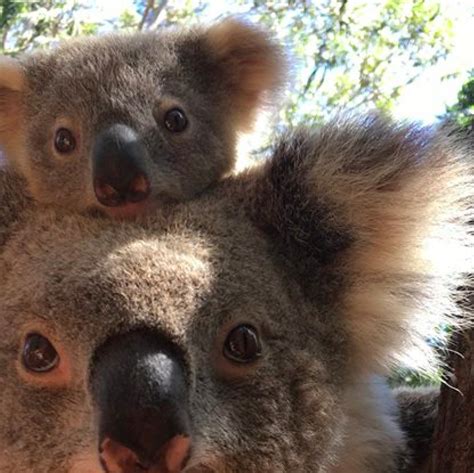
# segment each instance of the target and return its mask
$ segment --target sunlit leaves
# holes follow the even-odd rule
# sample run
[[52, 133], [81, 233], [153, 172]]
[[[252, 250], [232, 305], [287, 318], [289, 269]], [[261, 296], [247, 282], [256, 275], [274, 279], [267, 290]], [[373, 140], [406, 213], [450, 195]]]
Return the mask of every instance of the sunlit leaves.
[[384, 109], [391, 109], [404, 86], [411, 82], [429, 65], [434, 64], [446, 55], [452, 46], [453, 19], [445, 2], [434, 0], [380, 0], [371, 2], [358, 0], [325, 0], [314, 2], [296, 0], [289, 2], [277, 1], [269, 2], [256, 0], [250, 12], [259, 22], [270, 25], [290, 46], [296, 57], [299, 72], [295, 89], [300, 93], [292, 95], [289, 107], [291, 120], [318, 120], [333, 112], [335, 106], [349, 108], [378, 107]]
[[90, 20], [91, 16], [90, 10], [87, 9], [85, 3], [74, 0], [57, 0], [19, 1], [3, 0], [2, 5], [1, 18], [0, 22], [2, 38], [1, 53], [14, 55], [33, 48], [47, 47], [67, 37], [89, 34], [95, 34], [97, 30], [97, 24]]
[[474, 70], [470, 72], [470, 77], [462, 87], [458, 94], [458, 99], [456, 104], [448, 108], [447, 113], [448, 116], [456, 120], [461, 126], [474, 128]]

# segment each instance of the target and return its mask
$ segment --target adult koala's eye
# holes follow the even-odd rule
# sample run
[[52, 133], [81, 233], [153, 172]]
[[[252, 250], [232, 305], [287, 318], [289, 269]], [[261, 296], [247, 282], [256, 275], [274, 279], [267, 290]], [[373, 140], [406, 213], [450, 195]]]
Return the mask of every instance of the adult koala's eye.
[[38, 373], [44, 373], [52, 370], [59, 364], [59, 355], [49, 340], [38, 333], [30, 333], [26, 338], [23, 349], [22, 360], [23, 364], [27, 370]]
[[54, 140], [54, 144], [55, 148], [59, 153], [63, 154], [67, 154], [72, 152], [76, 147], [76, 141], [74, 136], [72, 132], [65, 128], [59, 128], [56, 132]]
[[261, 346], [257, 331], [252, 325], [241, 325], [234, 328], [228, 335], [224, 345], [224, 356], [230, 360], [239, 363], [249, 363], [254, 361], [261, 356]]
[[172, 132], [176, 133], [184, 131], [186, 129], [188, 122], [186, 116], [182, 110], [178, 108], [174, 108], [165, 113], [164, 119], [164, 124], [167, 129]]

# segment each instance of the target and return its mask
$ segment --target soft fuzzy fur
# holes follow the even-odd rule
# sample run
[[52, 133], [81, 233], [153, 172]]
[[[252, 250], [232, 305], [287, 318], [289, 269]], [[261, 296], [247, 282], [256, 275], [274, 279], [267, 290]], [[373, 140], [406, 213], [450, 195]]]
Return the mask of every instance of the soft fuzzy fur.
[[[158, 331], [183, 353], [189, 376], [189, 409], [192, 422], [192, 451], [186, 473], [377, 473], [416, 472], [418, 458], [412, 450], [430, 443], [413, 435], [413, 419], [422, 408], [400, 412], [400, 406], [415, 405], [398, 396], [398, 405], [380, 376], [393, 364], [415, 352], [431, 360], [425, 339], [439, 323], [462, 323], [455, 301], [466, 270], [472, 270], [472, 235], [467, 224], [472, 218], [472, 159], [457, 138], [446, 130], [424, 129], [374, 116], [337, 120], [317, 130], [301, 129], [280, 139], [270, 160], [242, 175], [228, 179], [195, 201], [163, 207], [147, 220], [128, 224], [76, 215], [64, 216], [28, 206], [13, 175], [4, 175], [0, 222], [5, 241], [0, 254], [0, 446], [0, 471], [22, 473], [99, 473], [96, 418], [89, 380], [94, 353], [109, 338], [138, 328]], [[18, 361], [26, 332], [39, 331], [55, 342], [68, 374], [30, 375]], [[259, 329], [264, 355], [253, 365], [239, 367], [225, 360], [221, 346], [230, 328], [248, 322]], [[420, 416], [428, 438], [434, 416]]]
[[[195, 196], [230, 172], [235, 162], [237, 138], [240, 132], [251, 129], [257, 112], [275, 101], [285, 80], [285, 62], [282, 50], [268, 33], [251, 24], [230, 18], [210, 26], [129, 34], [112, 34], [99, 37], [70, 40], [50, 51], [38, 51], [22, 56], [16, 61], [0, 57], [0, 144], [10, 162], [26, 179], [31, 193], [38, 202], [69, 210], [83, 211], [92, 207], [108, 211], [96, 199], [93, 188], [92, 167], [92, 154], [97, 135], [112, 124], [124, 124], [133, 129], [146, 152], [142, 165], [151, 185], [150, 208], [165, 199], [184, 200]], [[177, 107], [183, 110], [188, 120], [188, 127], [181, 133], [171, 133], [163, 126], [166, 111]], [[55, 133], [60, 127], [73, 131], [77, 143], [76, 150], [66, 155], [56, 152], [54, 145]]]

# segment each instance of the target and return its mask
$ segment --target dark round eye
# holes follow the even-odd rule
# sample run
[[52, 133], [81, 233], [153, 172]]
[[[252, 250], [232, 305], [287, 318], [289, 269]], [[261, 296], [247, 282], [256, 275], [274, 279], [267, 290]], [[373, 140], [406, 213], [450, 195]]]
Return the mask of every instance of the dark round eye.
[[261, 346], [256, 329], [250, 325], [240, 325], [233, 329], [228, 335], [224, 345], [224, 355], [232, 361], [240, 363], [249, 363], [255, 360], [261, 356]]
[[76, 147], [76, 141], [74, 136], [72, 132], [65, 128], [61, 128], [56, 131], [54, 143], [56, 150], [60, 153], [64, 154], [71, 153]]
[[42, 373], [51, 371], [59, 364], [59, 355], [48, 339], [37, 333], [32, 333], [27, 336], [24, 344], [22, 360], [26, 369], [33, 372]]
[[166, 112], [164, 119], [164, 124], [168, 130], [175, 133], [184, 131], [186, 129], [188, 122], [186, 116], [182, 110], [178, 108], [174, 108]]

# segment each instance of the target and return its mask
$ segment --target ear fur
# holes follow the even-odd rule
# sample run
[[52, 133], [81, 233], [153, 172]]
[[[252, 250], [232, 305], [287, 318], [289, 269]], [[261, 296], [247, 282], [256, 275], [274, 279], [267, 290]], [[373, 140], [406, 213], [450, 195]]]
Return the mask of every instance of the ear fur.
[[354, 371], [385, 370], [394, 363], [407, 360], [429, 370], [435, 368], [431, 351], [425, 342], [444, 323], [459, 325], [469, 320], [457, 304], [458, 288], [467, 285], [467, 275], [474, 267], [472, 226], [474, 189], [473, 162], [468, 146], [445, 127], [435, 129], [406, 124], [396, 124], [381, 116], [373, 115], [363, 119], [340, 118], [316, 131], [302, 129], [283, 139], [253, 182], [251, 209], [256, 221], [279, 242], [279, 254], [283, 254], [299, 276], [308, 296], [331, 313], [341, 312], [352, 346]]
[[210, 27], [204, 35], [211, 55], [218, 65], [224, 85], [228, 91], [232, 109], [237, 118], [237, 127], [243, 131], [248, 130], [253, 124], [257, 110], [261, 107], [274, 101], [284, 85], [286, 78], [286, 61], [282, 49], [272, 38], [268, 32], [263, 31], [255, 26], [233, 18], [228, 18]]
[[14, 91], [21, 92], [23, 89], [24, 78], [23, 73], [20, 67], [17, 62], [13, 59], [9, 57], [5, 56], [0, 56], [0, 87]]
[[4, 150], [8, 159], [14, 162], [18, 159], [18, 155], [22, 149], [21, 119], [22, 115], [22, 95], [25, 85], [24, 75], [18, 63], [13, 59], [6, 57], [0, 57], [0, 145]]

